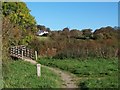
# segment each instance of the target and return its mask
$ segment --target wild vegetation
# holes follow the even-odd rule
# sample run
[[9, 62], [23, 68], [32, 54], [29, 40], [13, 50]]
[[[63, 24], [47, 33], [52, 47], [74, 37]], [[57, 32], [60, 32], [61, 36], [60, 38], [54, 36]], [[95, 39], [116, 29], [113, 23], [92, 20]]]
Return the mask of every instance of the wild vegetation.
[[[38, 87], [42, 88], [47, 87], [53, 88], [59, 86], [60, 86], [60, 81], [59, 77], [54, 74], [53, 73], [48, 71], [46, 68], [42, 68], [43, 77], [39, 79], [37, 77], [36, 79], [35, 70], [35, 66], [28, 63], [26, 63], [19, 61], [11, 61], [11, 58], [9, 54], [9, 50], [10, 46], [23, 45], [25, 45], [37, 51], [40, 57], [39, 62], [42, 64], [50, 66], [59, 68], [70, 72], [80, 77], [80, 83], [78, 80], [78, 85], [81, 87], [95, 88], [118, 87], [118, 62], [117, 58], [119, 55], [119, 51], [118, 47], [120, 43], [118, 42], [119, 36], [119, 28], [117, 27], [111, 27], [109, 26], [105, 27], [101, 27], [101, 28], [94, 31], [91, 29], [87, 29], [81, 30], [73, 29], [71, 30], [67, 27], [62, 30], [59, 30], [53, 31], [43, 25], [37, 25], [35, 20], [33, 16], [30, 14], [30, 10], [29, 10], [24, 2], [3, 2], [2, 5], [2, 14], [3, 12], [2, 18], [3, 16], [2, 23], [2, 31], [3, 57], [3, 69], [4, 83], [6, 88], [27, 87], [33, 87], [37, 88]], [[39, 30], [44, 30], [49, 32], [49, 34], [44, 37], [38, 36], [36, 36], [36, 32]], [[56, 78], [56, 81], [53, 79]], [[47, 57], [47, 60], [46, 58], [42, 57]]]
[[[61, 31], [50, 31], [48, 36], [46, 37], [50, 39], [49, 40], [45, 40], [41, 41], [40, 39], [37, 39], [31, 42], [30, 44], [33, 48], [36, 47], [37, 47], [36, 49], [40, 55], [56, 58], [62, 59], [67, 58], [77, 58], [94, 57], [101, 57], [106, 58], [117, 57], [118, 55], [118, 28], [113, 28], [109, 26], [107, 27], [105, 27], [95, 30], [93, 33], [91, 29], [86, 29], [79, 31], [81, 30], [69, 30], [69, 28], [65, 28]], [[52, 55], [49, 55], [50, 52], [50, 54], [54, 51], [51, 49], [54, 49], [55, 51], [56, 52]], [[51, 52], [47, 51], [50, 50]], [[42, 36], [41, 38], [43, 38]]]

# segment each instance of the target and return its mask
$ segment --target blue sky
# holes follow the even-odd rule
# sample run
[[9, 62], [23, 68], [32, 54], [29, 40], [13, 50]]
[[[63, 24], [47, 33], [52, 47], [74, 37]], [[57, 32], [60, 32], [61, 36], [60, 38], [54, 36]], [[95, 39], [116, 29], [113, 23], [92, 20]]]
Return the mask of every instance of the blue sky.
[[109, 26], [115, 27], [113, 26], [118, 26], [118, 3], [116, 2], [73, 2], [75, 3], [71, 2], [26, 2], [27, 6], [31, 11], [31, 13], [35, 18], [37, 22], [37, 24], [44, 25], [52, 30], [61, 30], [66, 27], [69, 27], [71, 29], [80, 29], [78, 30], [86, 29], [90, 28], [94, 30], [98, 28]]

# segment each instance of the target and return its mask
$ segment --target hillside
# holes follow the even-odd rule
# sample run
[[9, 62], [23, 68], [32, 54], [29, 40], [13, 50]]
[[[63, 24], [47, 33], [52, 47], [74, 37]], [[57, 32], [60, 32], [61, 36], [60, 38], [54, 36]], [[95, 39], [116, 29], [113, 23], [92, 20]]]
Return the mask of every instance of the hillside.
[[[46, 36], [38, 36], [38, 38], [32, 41], [29, 45], [35, 49], [36, 50], [37, 50], [40, 56], [58, 58], [77, 58], [94, 57], [101, 57], [106, 58], [117, 57], [118, 55], [118, 27], [117, 29], [109, 26], [105, 27], [103, 27], [94, 31], [93, 31], [90, 29], [79, 30], [73, 29], [75, 30], [71, 30], [68, 28], [64, 28], [63, 30], [55, 31], [50, 31], [48, 35]], [[49, 41], [48, 39], [49, 37]]]
[[[110, 87], [113, 88], [117, 88], [118, 86], [118, 61], [117, 57], [119, 56], [119, 49], [118, 34], [119, 28], [117, 27], [105, 26], [107, 27], [102, 27], [93, 31], [91, 28], [81, 30], [75, 29], [71, 29], [67, 27], [66, 27], [61, 30], [52, 30], [49, 28], [43, 25], [37, 25], [37, 23], [34, 17], [30, 14], [30, 10], [24, 2], [2, 2], [2, 47], [2, 63], [4, 88], [61, 88], [64, 80], [65, 87], [70, 87], [70, 85], [77, 87], [84, 88], [106, 88]], [[29, 63], [25, 62], [20, 59], [14, 57], [14, 58], [10, 56], [10, 47], [14, 46], [18, 46], [19, 45], [23, 45], [28, 47], [34, 51], [37, 51], [38, 60], [35, 61], [47, 66], [42, 67], [42, 75], [43, 76], [38, 79], [36, 76], [36, 66]], [[35, 34], [40, 30], [46, 31], [49, 33], [48, 34], [41, 36]], [[72, 79], [72, 75], [78, 78], [76, 80]], [[73, 84], [77, 82], [77, 86]], [[64, 73], [65, 70], [68, 73]], [[35, 55], [32, 57], [35, 58]], [[28, 50], [24, 50], [25, 52]], [[21, 52], [23, 52], [22, 49]], [[48, 68], [45, 67], [48, 66]], [[49, 68], [50, 70], [47, 69]]]

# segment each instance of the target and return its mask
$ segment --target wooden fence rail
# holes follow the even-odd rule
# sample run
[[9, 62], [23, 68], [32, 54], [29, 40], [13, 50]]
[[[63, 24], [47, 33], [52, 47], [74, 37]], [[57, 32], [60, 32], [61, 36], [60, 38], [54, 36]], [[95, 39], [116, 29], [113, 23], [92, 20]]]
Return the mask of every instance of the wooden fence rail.
[[32, 50], [23, 45], [19, 45], [21, 46], [14, 46], [10, 48], [10, 56], [20, 58], [26, 58], [35, 59], [35, 52]]

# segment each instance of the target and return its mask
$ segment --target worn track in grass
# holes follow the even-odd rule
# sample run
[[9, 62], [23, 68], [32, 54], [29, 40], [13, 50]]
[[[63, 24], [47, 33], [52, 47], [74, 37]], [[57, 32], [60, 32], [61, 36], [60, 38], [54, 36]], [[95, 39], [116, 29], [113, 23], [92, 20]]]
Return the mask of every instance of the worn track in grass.
[[78, 88], [77, 84], [76, 83], [77, 77], [74, 75], [68, 72], [63, 71], [57, 68], [54, 68], [42, 65], [42, 66], [47, 68], [54, 72], [60, 76], [63, 82], [62, 84], [62, 88]]
[[[62, 87], [63, 88], [78, 88], [77, 84], [76, 83], [77, 77], [74, 75], [68, 72], [66, 72], [57, 68], [54, 68], [42, 65], [42, 67], [45, 67], [49, 69], [61, 77], [62, 82], [63, 80]], [[24, 59], [24, 61], [25, 61], [29, 62], [33, 64], [37, 64], [37, 62], [33, 60]]]

